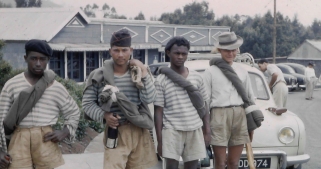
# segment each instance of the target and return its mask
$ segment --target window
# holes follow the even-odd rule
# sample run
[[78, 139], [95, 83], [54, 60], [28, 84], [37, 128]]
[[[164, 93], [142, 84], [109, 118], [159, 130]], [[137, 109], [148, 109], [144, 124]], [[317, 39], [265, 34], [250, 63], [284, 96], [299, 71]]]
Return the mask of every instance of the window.
[[269, 98], [269, 97], [266, 86], [263, 79], [260, 75], [253, 73], [249, 72], [250, 81], [251, 81], [252, 88], [254, 95], [257, 99], [264, 100], [268, 100]]
[[86, 77], [95, 69], [99, 67], [99, 52], [86, 52]]
[[68, 70], [67, 74], [69, 79], [72, 79], [76, 81], [76, 82], [80, 82], [84, 80], [83, 75], [83, 52], [68, 52], [67, 55], [67, 70]]
[[64, 78], [65, 74], [64, 76], [64, 52], [62, 51], [54, 51], [52, 57], [50, 57], [49, 66], [50, 69], [54, 71], [57, 75], [63, 78]]

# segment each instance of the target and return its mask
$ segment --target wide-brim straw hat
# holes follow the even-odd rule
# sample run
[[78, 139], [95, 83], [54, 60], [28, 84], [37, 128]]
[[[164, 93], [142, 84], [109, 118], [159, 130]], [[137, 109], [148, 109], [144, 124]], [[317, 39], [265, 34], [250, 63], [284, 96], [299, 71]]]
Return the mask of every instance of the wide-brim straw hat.
[[233, 32], [224, 32], [218, 36], [218, 41], [215, 42], [214, 45], [216, 48], [221, 49], [233, 50], [239, 48], [243, 43], [243, 39], [239, 36], [238, 36]]

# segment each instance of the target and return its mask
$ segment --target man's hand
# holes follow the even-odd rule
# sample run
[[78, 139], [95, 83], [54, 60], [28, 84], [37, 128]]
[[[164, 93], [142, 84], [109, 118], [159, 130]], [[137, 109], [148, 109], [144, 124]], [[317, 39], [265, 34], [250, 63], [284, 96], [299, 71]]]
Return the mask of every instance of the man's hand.
[[1, 150], [0, 151], [0, 168], [3, 169], [7, 169], [10, 163], [11, 163], [11, 159], [10, 155], [6, 153]]
[[62, 130], [56, 130], [52, 132], [46, 133], [44, 136], [44, 142], [51, 141], [55, 143], [59, 142], [66, 138], [66, 137], [70, 135], [70, 133], [67, 127], [63, 127], [65, 128]]
[[162, 142], [158, 142], [157, 149], [157, 153], [161, 158], [162, 156]]
[[142, 77], [145, 77], [147, 74], [147, 67], [140, 61], [136, 59], [131, 59], [129, 62], [129, 66], [136, 66], [141, 68], [142, 72]]
[[112, 128], [116, 129], [116, 128], [119, 124], [118, 120], [122, 118], [118, 115], [115, 115], [118, 117], [114, 117], [113, 114], [114, 113], [106, 112], [104, 116], [105, 119], [108, 126]]
[[253, 138], [254, 130], [250, 132], [249, 133], [250, 140], [252, 143]]

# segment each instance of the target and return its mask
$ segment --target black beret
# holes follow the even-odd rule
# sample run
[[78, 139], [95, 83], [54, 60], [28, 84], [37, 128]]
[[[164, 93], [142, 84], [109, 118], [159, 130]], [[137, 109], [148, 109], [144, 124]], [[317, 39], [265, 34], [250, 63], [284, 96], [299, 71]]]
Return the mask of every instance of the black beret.
[[48, 45], [48, 43], [42, 40], [34, 39], [29, 40], [25, 45], [25, 48], [26, 52], [31, 51], [38, 52], [43, 54], [49, 57], [51, 57], [53, 53], [53, 52], [52, 48]]
[[113, 46], [126, 47], [130, 47], [131, 45], [131, 36], [128, 30], [126, 29], [122, 29], [118, 31], [113, 33], [110, 41], [110, 45], [111, 47]]

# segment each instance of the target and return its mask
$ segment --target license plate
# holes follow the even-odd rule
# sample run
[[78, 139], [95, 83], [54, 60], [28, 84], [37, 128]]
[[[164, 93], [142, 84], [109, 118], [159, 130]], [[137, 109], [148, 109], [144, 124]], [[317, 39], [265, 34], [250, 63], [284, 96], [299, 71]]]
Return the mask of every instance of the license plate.
[[[257, 168], [270, 168], [271, 164], [271, 158], [254, 158], [254, 164], [256, 167]], [[247, 159], [243, 159], [241, 158], [239, 162], [239, 167], [240, 169], [249, 168], [249, 164]]]

